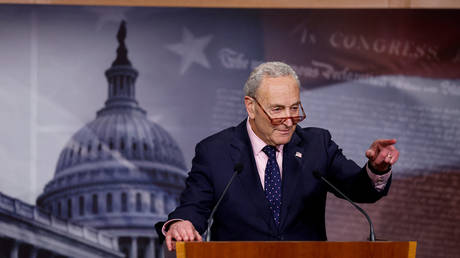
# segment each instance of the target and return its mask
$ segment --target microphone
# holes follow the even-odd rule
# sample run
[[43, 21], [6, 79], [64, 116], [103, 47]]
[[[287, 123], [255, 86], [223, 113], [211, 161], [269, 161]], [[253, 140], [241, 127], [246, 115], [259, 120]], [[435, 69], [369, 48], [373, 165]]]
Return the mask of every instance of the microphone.
[[208, 226], [204, 234], [206, 235], [206, 242], [209, 242], [211, 237], [211, 229], [213, 222], [213, 217], [219, 205], [222, 200], [228, 189], [232, 183], [237, 174], [239, 174], [243, 169], [243, 165], [240, 163], [235, 164], [233, 171], [235, 171], [234, 172], [231, 178], [224, 189], [220, 197], [212, 210], [209, 218], [207, 222], [208, 222]]
[[375, 237], [374, 228], [371, 220], [367, 213], [359, 206], [356, 204], [342, 192], [336, 187], [326, 179], [322, 176], [320, 172], [315, 170], [314, 172], [313, 170], [313, 176], [314, 174], [315, 178], [320, 179], [332, 188], [337, 192], [344, 198], [349, 202], [365, 216], [369, 224], [370, 230], [369, 240], [373, 242], [375, 241]]

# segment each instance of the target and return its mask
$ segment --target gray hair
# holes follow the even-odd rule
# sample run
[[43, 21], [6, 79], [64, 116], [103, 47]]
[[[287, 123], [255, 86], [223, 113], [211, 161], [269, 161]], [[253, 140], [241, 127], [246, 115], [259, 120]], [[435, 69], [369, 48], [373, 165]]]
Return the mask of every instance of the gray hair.
[[245, 95], [254, 98], [256, 94], [256, 92], [260, 85], [263, 79], [267, 77], [272, 78], [282, 77], [287, 76], [292, 76], [297, 82], [300, 88], [300, 82], [297, 75], [293, 69], [288, 65], [284, 63], [280, 62], [266, 62], [257, 66], [251, 73], [249, 77], [244, 86], [244, 91]]

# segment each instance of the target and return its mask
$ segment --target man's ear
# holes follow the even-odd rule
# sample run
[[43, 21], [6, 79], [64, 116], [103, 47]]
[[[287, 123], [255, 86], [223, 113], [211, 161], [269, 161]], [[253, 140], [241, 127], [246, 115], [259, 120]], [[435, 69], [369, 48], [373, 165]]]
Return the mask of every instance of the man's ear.
[[255, 115], [255, 100], [248, 96], [245, 96], [244, 98], [244, 102], [245, 104], [246, 110], [250, 119], [254, 119]]

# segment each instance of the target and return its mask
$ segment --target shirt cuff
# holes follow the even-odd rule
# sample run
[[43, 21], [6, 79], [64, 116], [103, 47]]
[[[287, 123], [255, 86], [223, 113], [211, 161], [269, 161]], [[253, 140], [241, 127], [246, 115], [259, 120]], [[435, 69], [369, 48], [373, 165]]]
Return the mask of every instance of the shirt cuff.
[[375, 189], [380, 192], [384, 190], [389, 179], [391, 175], [392, 171], [391, 168], [387, 173], [380, 175], [376, 175], [378, 174], [373, 173], [369, 167], [368, 162], [366, 165], [366, 168], [368, 175], [372, 181]]
[[166, 235], [166, 234], [169, 229], [169, 228], [174, 222], [183, 221], [182, 219], [172, 219], [170, 220], [169, 220], [163, 224], [162, 231], [162, 233], [165, 237]]

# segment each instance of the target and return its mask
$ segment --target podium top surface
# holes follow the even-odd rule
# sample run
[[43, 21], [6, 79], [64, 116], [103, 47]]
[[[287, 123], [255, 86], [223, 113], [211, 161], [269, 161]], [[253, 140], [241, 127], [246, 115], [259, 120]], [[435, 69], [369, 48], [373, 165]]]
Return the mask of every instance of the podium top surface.
[[308, 258], [415, 258], [416, 241], [398, 242], [391, 241], [371, 242], [337, 242], [315, 241], [292, 241], [272, 242], [268, 241], [252, 242], [222, 242], [178, 242], [176, 245], [176, 258], [194, 258], [198, 257], [203, 258], [209, 257], [230, 258], [287, 258], [285, 257], [293, 258], [297, 257]]

